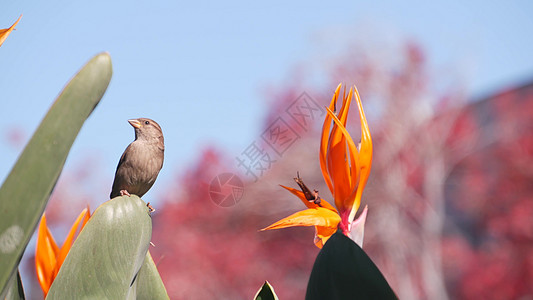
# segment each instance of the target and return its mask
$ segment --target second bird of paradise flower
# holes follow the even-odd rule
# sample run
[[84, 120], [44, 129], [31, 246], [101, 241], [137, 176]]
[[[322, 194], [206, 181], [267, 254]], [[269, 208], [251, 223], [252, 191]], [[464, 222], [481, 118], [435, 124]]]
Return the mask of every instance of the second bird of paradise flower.
[[78, 236], [90, 217], [90, 211], [88, 206], [78, 216], [70, 230], [61, 248], [56, 243], [46, 223], [46, 215], [43, 214], [38, 230], [37, 242], [35, 258], [37, 277], [46, 298], [46, 296], [75, 239], [78, 227], [80, 227], [78, 234]]

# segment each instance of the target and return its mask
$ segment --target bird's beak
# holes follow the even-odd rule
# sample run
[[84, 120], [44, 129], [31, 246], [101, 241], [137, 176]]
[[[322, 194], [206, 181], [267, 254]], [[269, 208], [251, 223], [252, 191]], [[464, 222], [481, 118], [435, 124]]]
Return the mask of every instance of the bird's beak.
[[139, 120], [135, 119], [131, 119], [127, 121], [131, 124], [130, 125], [137, 129], [141, 127], [141, 122]]

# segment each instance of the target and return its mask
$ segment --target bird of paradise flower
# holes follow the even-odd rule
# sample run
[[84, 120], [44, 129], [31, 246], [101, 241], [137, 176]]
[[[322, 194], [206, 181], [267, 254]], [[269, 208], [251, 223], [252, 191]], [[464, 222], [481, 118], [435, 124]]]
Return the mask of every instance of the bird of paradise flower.
[[[321, 170], [325, 181], [333, 196], [336, 208], [323, 199], [319, 197], [317, 191], [312, 192], [307, 188], [298, 174], [295, 180], [302, 191], [281, 185], [295, 195], [306, 205], [307, 209], [293, 214], [261, 230], [277, 229], [295, 226], [315, 226], [315, 237], [314, 242], [317, 247], [321, 248], [332, 235], [339, 229], [362, 247], [364, 232], [364, 225], [367, 213], [367, 207], [363, 210], [358, 219], [354, 220], [360, 205], [363, 190], [367, 182], [370, 173], [372, 161], [372, 143], [371, 136], [358, 91], [356, 87], [350, 88], [347, 96], [345, 87], [343, 94], [343, 101], [340, 111], [336, 114], [336, 107], [342, 85], [340, 83], [335, 91], [330, 106], [326, 108], [327, 112], [322, 130], [319, 155]], [[361, 142], [357, 146], [346, 129], [349, 108], [354, 95], [358, 107], [361, 126]]]
[[[91, 216], [89, 207], [86, 207], [78, 216], [70, 230], [61, 248], [58, 247], [46, 223], [46, 215], [43, 214], [38, 230], [37, 243], [36, 248], [35, 261], [37, 277], [46, 298], [46, 296], [66, 257], [75, 239], [76, 232], [79, 226], [80, 228], [78, 234], [79, 234]], [[79, 225], [81, 221], [81, 227]]]

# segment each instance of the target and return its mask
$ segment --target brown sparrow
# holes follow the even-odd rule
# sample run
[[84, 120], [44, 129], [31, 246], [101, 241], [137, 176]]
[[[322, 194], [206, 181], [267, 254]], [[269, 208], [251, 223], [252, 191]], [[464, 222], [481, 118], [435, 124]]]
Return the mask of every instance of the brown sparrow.
[[128, 122], [134, 127], [135, 133], [135, 139], [126, 149], [121, 157], [117, 167], [110, 197], [113, 198], [118, 196], [134, 194], [141, 197], [152, 187], [162, 167], [164, 158], [164, 140], [161, 128], [155, 121], [147, 118], [130, 119]]

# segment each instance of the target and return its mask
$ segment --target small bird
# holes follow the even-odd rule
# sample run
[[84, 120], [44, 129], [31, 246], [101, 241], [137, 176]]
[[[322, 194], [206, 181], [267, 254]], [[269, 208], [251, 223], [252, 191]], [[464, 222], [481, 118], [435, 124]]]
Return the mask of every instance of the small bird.
[[128, 122], [134, 127], [135, 133], [135, 140], [129, 144], [121, 157], [117, 167], [110, 197], [111, 198], [119, 196], [134, 194], [141, 197], [152, 187], [163, 165], [164, 155], [164, 140], [161, 128], [155, 121], [147, 118], [129, 119]]

